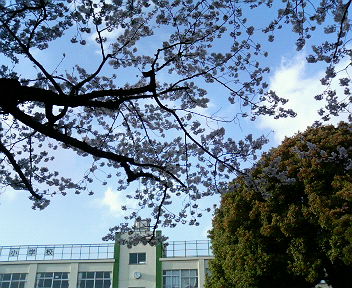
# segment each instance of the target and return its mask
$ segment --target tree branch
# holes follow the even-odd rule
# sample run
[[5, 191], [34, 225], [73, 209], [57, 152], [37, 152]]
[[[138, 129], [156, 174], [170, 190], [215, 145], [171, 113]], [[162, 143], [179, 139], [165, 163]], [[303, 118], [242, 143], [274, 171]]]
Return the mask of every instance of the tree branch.
[[51, 83], [55, 88], [58, 92], [60, 94], [64, 94], [61, 88], [58, 83], [54, 80], [53, 76], [48, 72], [46, 70], [42, 64], [37, 60], [34, 57], [30, 52], [30, 47], [23, 44], [19, 37], [12, 30], [7, 23], [5, 23], [0, 17], [0, 21], [4, 24], [3, 25], [8, 32], [15, 40], [29, 59], [31, 61], [38, 67]]
[[[10, 105], [17, 105], [21, 103], [29, 102], [33, 101], [42, 103], [46, 105], [46, 112], [50, 119], [54, 119], [56, 117], [61, 117], [64, 115], [56, 116], [52, 115], [52, 105], [68, 107], [98, 107], [110, 109], [117, 109], [123, 102], [133, 100], [153, 98], [153, 95], [144, 95], [144, 93], [149, 92], [153, 89], [148, 85], [141, 87], [127, 89], [105, 90], [94, 91], [90, 93], [73, 96], [69, 96], [65, 94], [58, 94], [52, 91], [40, 88], [24, 86], [21, 86], [19, 82], [15, 79], [10, 79], [0, 78], [0, 83], [1, 87], [7, 87], [7, 89], [12, 91], [11, 97], [0, 97], [0, 104], [2, 107]], [[107, 97], [105, 96], [118, 97], [118, 100], [96, 101], [89, 101], [98, 98]]]
[[163, 166], [150, 163], [142, 163], [136, 162], [133, 158], [113, 153], [108, 151], [104, 151], [85, 142], [64, 134], [49, 126], [36, 121], [33, 117], [26, 114], [17, 107], [11, 107], [8, 111], [13, 117], [35, 130], [47, 136], [67, 145], [83, 151], [95, 157], [106, 159], [119, 163], [125, 171], [128, 178], [127, 181], [130, 182], [142, 177], [153, 179], [161, 183], [165, 182], [153, 173], [147, 172], [140, 172], [132, 171], [130, 166], [133, 166], [150, 169], [156, 169], [170, 176], [171, 178], [184, 187], [186, 187], [184, 183], [177, 177]]
[[148, 242], [149, 244], [155, 237], [156, 230], [158, 227], [158, 223], [159, 225], [160, 218], [162, 214], [162, 207], [166, 199], [167, 195], [167, 191], [168, 187], [166, 185], [165, 188], [163, 192], [163, 197], [159, 205], [158, 206], [158, 212], [157, 212], [155, 225], [153, 227], [152, 235]]
[[346, 19], [348, 10], [351, 4], [352, 0], [350, 0], [345, 4], [344, 13], [340, 23], [340, 28], [337, 41], [336, 40], [335, 47], [336, 45], [333, 57], [333, 60], [336, 59], [337, 52], [339, 45], [340, 47], [340, 43], [343, 33], [343, 25]]
[[42, 196], [38, 195], [34, 190], [32, 185], [22, 171], [20, 166], [19, 165], [16, 161], [11, 152], [5, 147], [1, 141], [0, 142], [0, 153], [1, 151], [5, 155], [16, 172], [19, 176], [22, 181], [22, 182], [34, 198], [39, 200], [42, 199]]

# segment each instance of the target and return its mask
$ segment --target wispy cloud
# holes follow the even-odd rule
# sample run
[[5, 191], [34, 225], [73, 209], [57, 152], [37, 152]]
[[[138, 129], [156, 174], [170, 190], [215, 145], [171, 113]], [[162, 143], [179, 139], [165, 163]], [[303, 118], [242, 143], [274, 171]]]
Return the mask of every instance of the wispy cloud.
[[25, 195], [26, 191], [22, 191], [10, 189], [5, 189], [4, 191], [0, 191], [0, 206], [2, 202], [3, 203], [10, 203], [14, 202], [21, 196]]
[[[288, 99], [290, 101], [285, 105], [294, 110], [298, 115], [294, 118], [288, 118], [276, 120], [272, 117], [261, 117], [259, 124], [259, 128], [267, 128], [274, 131], [274, 138], [278, 145], [286, 136], [289, 137], [300, 131], [304, 131], [306, 127], [312, 125], [314, 121], [320, 119], [317, 111], [323, 106], [325, 106], [325, 102], [315, 100], [314, 96], [323, 92], [326, 87], [321, 85], [320, 80], [324, 75], [324, 69], [309, 75], [307, 71], [307, 65], [305, 55], [301, 54], [291, 60], [282, 57], [281, 65], [274, 73], [270, 80], [270, 89], [276, 92], [278, 96]], [[346, 114], [333, 118], [325, 124], [335, 124], [343, 120], [347, 120]], [[337, 95], [343, 95], [343, 89], [338, 84], [337, 80], [332, 82], [332, 88], [337, 89]]]
[[123, 193], [122, 192], [114, 191], [110, 188], [108, 188], [105, 192], [103, 196], [103, 198], [97, 199], [98, 205], [106, 209], [106, 207], [110, 215], [116, 217], [120, 217], [125, 215], [129, 213], [129, 211], [123, 211], [121, 207], [122, 206], [127, 206], [127, 208], [132, 208], [132, 209], [136, 208], [137, 204], [134, 200], [126, 198], [126, 196], [121, 194]]
[[[104, 50], [107, 52], [109, 49], [111, 44], [115, 42], [118, 37], [124, 33], [124, 29], [120, 27], [117, 29], [115, 29], [111, 31], [105, 30], [104, 31], [100, 33], [100, 35], [105, 41], [103, 44]], [[96, 44], [96, 46], [100, 46], [100, 44], [98, 44], [97, 39], [99, 39], [99, 36], [97, 32], [95, 32], [89, 37], [89, 41], [92, 43]], [[100, 55], [101, 51], [102, 50], [98, 49], [95, 52]]]

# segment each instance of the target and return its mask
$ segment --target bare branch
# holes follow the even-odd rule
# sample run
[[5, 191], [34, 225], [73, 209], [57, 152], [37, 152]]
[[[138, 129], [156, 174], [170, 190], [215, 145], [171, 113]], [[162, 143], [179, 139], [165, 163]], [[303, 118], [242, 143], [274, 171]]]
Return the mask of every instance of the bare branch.
[[42, 196], [36, 193], [33, 188], [32, 184], [30, 182], [24, 174], [21, 168], [10, 151], [5, 147], [1, 141], [0, 142], [0, 153], [1, 151], [5, 155], [12, 166], [16, 172], [19, 176], [22, 181], [22, 182], [26, 188], [31, 194], [34, 198], [39, 200], [42, 199]]
[[349, 7], [350, 7], [352, 0], [349, 0], [345, 5], [344, 9], [344, 13], [340, 22], [340, 27], [338, 36], [337, 40], [335, 44], [335, 50], [333, 55], [333, 59], [335, 60], [337, 56], [338, 47], [341, 45], [340, 43], [342, 36], [344, 32], [343, 30], [343, 26], [347, 16]]

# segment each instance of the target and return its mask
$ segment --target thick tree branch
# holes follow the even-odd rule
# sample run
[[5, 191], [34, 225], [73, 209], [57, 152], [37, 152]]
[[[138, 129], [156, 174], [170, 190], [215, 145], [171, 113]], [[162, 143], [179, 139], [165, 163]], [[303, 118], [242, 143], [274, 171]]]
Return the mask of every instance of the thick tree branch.
[[[74, 96], [64, 95], [58, 94], [52, 91], [40, 88], [24, 86], [20, 86], [19, 82], [14, 79], [6, 79], [2, 78], [0, 81], [2, 87], [6, 86], [8, 90], [12, 91], [11, 97], [0, 97], [0, 104], [3, 105], [10, 102], [17, 105], [17, 104], [35, 101], [48, 105], [47, 111], [51, 110], [50, 105], [63, 106], [72, 107], [72, 108], [81, 106], [92, 107], [112, 108], [114, 109], [118, 108], [120, 104], [126, 101], [151, 98], [154, 96], [150, 95], [144, 95], [144, 93], [152, 91], [152, 87], [148, 85], [141, 87], [125, 89], [121, 89], [101, 90]], [[95, 101], [90, 101], [99, 98], [107, 97], [107, 96], [119, 98], [117, 100]]]
[[178, 183], [184, 187], [186, 186], [181, 180], [163, 166], [150, 163], [142, 163], [136, 162], [133, 158], [102, 150], [87, 143], [62, 133], [51, 127], [37, 121], [32, 117], [24, 113], [17, 107], [11, 107], [7, 112], [27, 126], [47, 136], [67, 145], [83, 151], [95, 157], [106, 159], [119, 163], [124, 169], [128, 178], [127, 181], [130, 182], [142, 177], [153, 179], [158, 182], [165, 182], [153, 173], [140, 171], [132, 171], [131, 166], [149, 169], [156, 169], [168, 175]]

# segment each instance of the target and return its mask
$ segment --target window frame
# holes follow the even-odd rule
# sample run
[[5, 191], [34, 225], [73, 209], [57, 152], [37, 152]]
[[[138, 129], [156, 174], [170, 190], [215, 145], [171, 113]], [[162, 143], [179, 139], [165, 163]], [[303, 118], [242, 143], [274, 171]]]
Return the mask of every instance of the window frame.
[[[15, 286], [14, 283], [18, 283], [15, 288], [23, 288], [26, 286], [27, 278], [28, 273], [0, 273], [0, 287], [2, 287], [3, 286], [3, 283], [8, 283], [8, 288]], [[10, 275], [9, 279], [4, 279], [4, 275]], [[18, 279], [14, 279], [14, 275], [19, 275]], [[6, 278], [8, 278], [7, 276]], [[16, 276], [15, 278], [17, 278]]]
[[[187, 279], [188, 281], [187, 282], [191, 283], [193, 279], [194, 281], [195, 279], [195, 284], [194, 288], [199, 288], [198, 277], [198, 269], [166, 269], [168, 270], [163, 270], [163, 288], [183, 288], [182, 286], [183, 280]], [[167, 284], [166, 282], [171, 282], [171, 284]], [[168, 277], [169, 281], [166, 280]], [[186, 273], [189, 275], [184, 275]], [[195, 276], [192, 275], [195, 274]]]
[[[109, 282], [109, 288], [112, 287], [112, 272], [110, 271], [79, 271], [78, 274], [77, 288], [81, 288], [81, 285], [81, 284], [83, 280], [85, 284], [82, 287], [82, 288], [86, 288], [87, 281], [93, 281], [93, 287], [90, 288], [96, 288], [97, 282], [98, 281], [102, 281], [102, 287], [97, 287], [100, 288], [107, 288], [104, 286], [105, 282]], [[97, 273], [103, 273], [102, 277], [97, 276]], [[93, 273], [93, 275], [91, 276], [87, 274], [89, 273]], [[106, 273], [110, 274], [108, 275], [110, 276], [106, 277]], [[85, 277], [84, 275], [85, 273]]]
[[[146, 252], [132, 252], [134, 253], [129, 253], [129, 265], [140, 265], [147, 264], [147, 259]], [[135, 263], [131, 261], [132, 259], [131, 257], [132, 255], [136, 255], [136, 261]], [[143, 260], [139, 258], [141, 258], [141, 255], [143, 255], [144, 261], [140, 261]]]
[[[36, 277], [35, 288], [69, 288], [69, 272], [37, 272]], [[50, 281], [51, 279], [51, 283], [50, 287], [45, 285], [46, 282]], [[54, 286], [54, 282], [56, 283], [60, 282], [59, 287]], [[39, 286], [41, 281], [43, 281], [43, 286]], [[62, 284], [65, 283], [65, 285]]]

